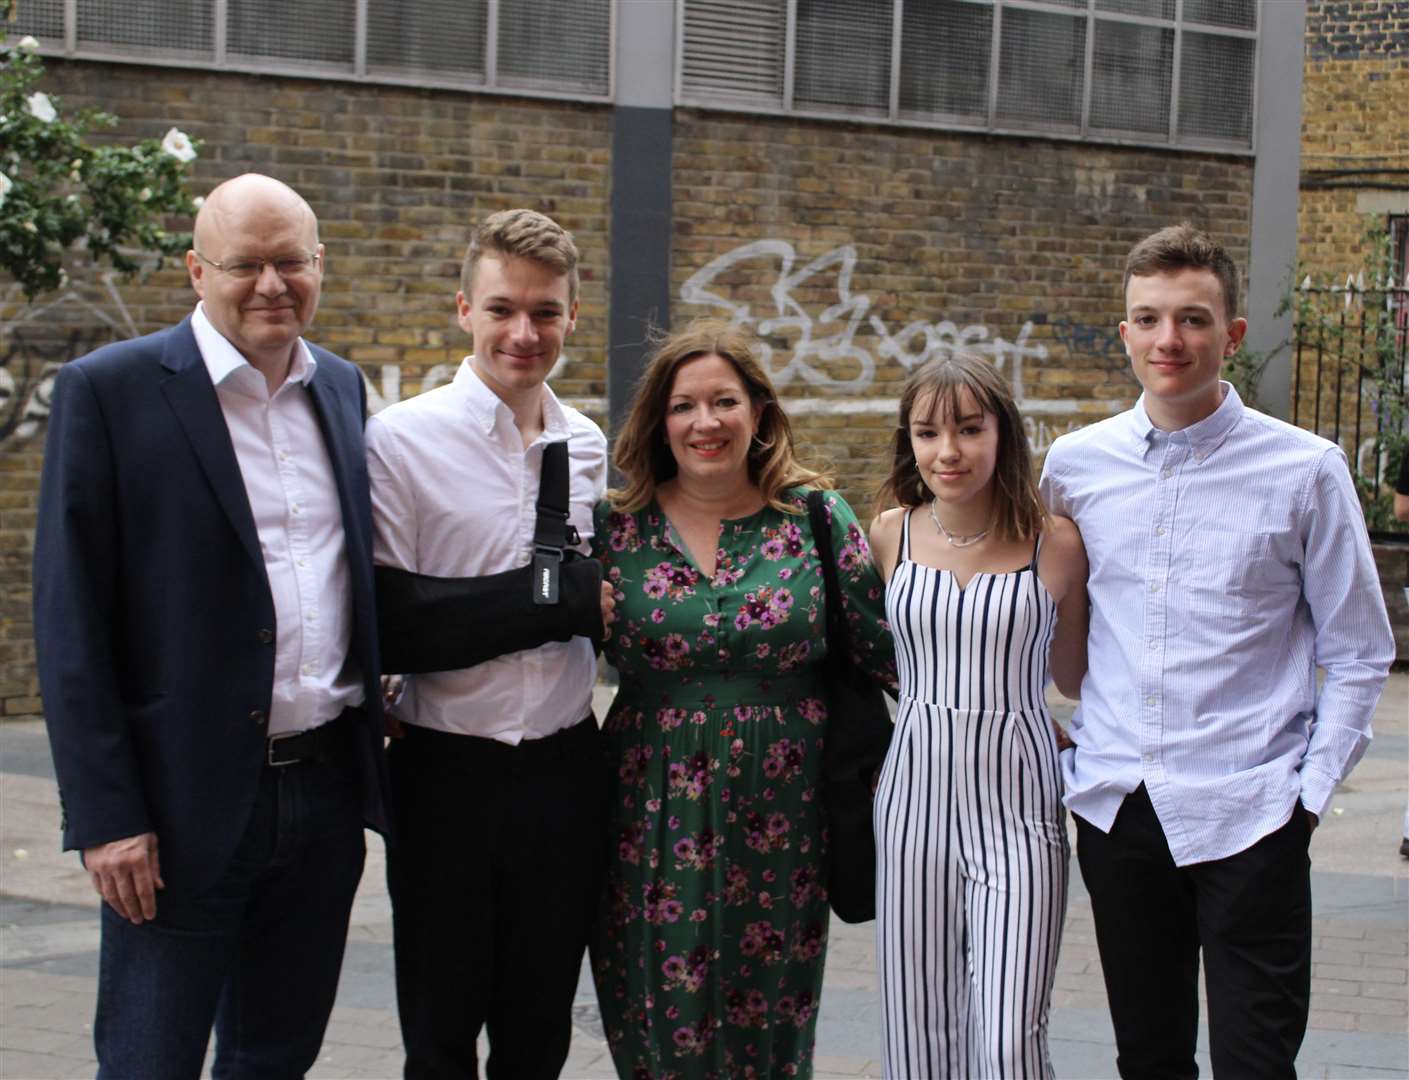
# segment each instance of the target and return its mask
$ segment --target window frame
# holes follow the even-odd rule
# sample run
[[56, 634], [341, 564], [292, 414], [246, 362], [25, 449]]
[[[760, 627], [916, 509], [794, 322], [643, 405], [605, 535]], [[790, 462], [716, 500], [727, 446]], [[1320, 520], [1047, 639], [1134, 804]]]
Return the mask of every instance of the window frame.
[[[923, 3], [927, 0], [893, 0], [888, 114], [858, 108], [854, 111], [798, 107], [794, 100], [798, 0], [783, 0], [786, 6], [782, 92], [779, 101], [733, 101], [688, 87], [685, 81], [686, 10], [697, 0], [676, 0], [675, 99], [677, 107], [780, 116], [893, 127], [1169, 149], [1186, 149], [1252, 158], [1257, 152], [1262, 34], [1267, 19], [1266, 0], [1255, 0], [1256, 24], [1254, 30], [1184, 20], [1185, 0], [1175, 0], [1174, 16], [1168, 19], [1100, 9], [1097, 0], [1083, 0], [1079, 7], [1062, 0], [951, 0], [993, 10], [985, 122], [939, 113], [921, 119], [900, 107], [903, 17], [905, 3]], [[1085, 51], [1079, 128], [1053, 124], [1025, 127], [997, 122], [998, 112], [1003, 13], [1018, 10], [1085, 18]], [[1164, 136], [1110, 128], [1093, 128], [1090, 124], [1096, 28], [1099, 22], [1116, 22], [1174, 30], [1169, 114]], [[1247, 141], [1179, 134], [1179, 107], [1186, 32], [1253, 41], [1249, 106], [1251, 121]]]
[[199, 0], [210, 5], [212, 26], [211, 54], [155, 47], [96, 46], [78, 41], [78, 0], [63, 0], [64, 39], [38, 36], [41, 54], [69, 59], [192, 69], [212, 72], [266, 75], [425, 89], [465, 91], [506, 96], [602, 103], [612, 103], [616, 93], [617, 0], [607, 0], [608, 18], [606, 89], [596, 94], [577, 87], [571, 89], [525, 86], [519, 77], [506, 84], [498, 75], [499, 9], [514, 0], [486, 0], [486, 25], [482, 76], [447, 77], [407, 68], [403, 73], [388, 65], [368, 64], [368, 0], [354, 0], [354, 40], [352, 65], [229, 52], [227, 39], [229, 0]]

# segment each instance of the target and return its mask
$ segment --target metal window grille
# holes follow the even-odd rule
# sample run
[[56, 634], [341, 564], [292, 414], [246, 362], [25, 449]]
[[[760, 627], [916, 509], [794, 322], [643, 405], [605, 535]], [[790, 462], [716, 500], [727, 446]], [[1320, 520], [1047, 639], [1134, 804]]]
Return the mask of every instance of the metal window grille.
[[285, 0], [227, 0], [227, 38], [229, 54], [253, 59], [268, 57], [335, 65], [351, 73], [354, 67], [356, 1], [352, 0], [322, 0], [317, 4], [290, 4]]
[[370, 75], [379, 73], [428, 78], [434, 80], [462, 80], [471, 84], [482, 84], [485, 78], [488, 9], [485, 0], [443, 0], [411, 4], [395, 0], [368, 0], [366, 69]]
[[1157, 26], [1098, 20], [1095, 25], [1090, 123], [1093, 128], [1159, 134], [1168, 130], [1175, 33], [1173, 29]]
[[901, 38], [900, 97], [899, 106], [903, 117], [949, 116], [982, 121], [987, 113], [994, 11], [991, 6], [948, 0], [935, 0], [928, 4], [905, 4]]
[[1087, 21], [1082, 17], [1016, 8], [1004, 10], [1000, 47], [999, 86], [997, 116], [1000, 121], [1022, 126], [1075, 128], [1080, 124], [1085, 73]]
[[798, 0], [796, 15], [796, 53], [793, 101], [798, 108], [810, 107], [886, 115], [889, 111], [893, 0]]
[[569, 6], [556, 0], [321, 0], [317, 3], [282, 0], [24, 0], [6, 31], [11, 35], [34, 34], [45, 52], [74, 58], [456, 88], [479, 88], [502, 93], [608, 101], [612, 91], [613, 19], [618, 0], [573, 0]]
[[193, 52], [208, 57], [213, 53], [213, 26], [209, 7], [197, 4], [174, 6], [164, 0], [96, 0], [78, 7], [77, 37], [80, 47], [90, 44], [123, 46], [160, 50], [168, 53]]
[[1183, 34], [1183, 53], [1180, 71], [1179, 134], [1183, 136], [1250, 142], [1253, 128], [1253, 86], [1255, 79], [1255, 40], [1189, 31]]
[[501, 86], [545, 90], [566, 84], [582, 94], [605, 95], [610, 91], [611, 0], [576, 0], [568, 6], [557, 0], [516, 0], [508, 4], [500, 2], [497, 51], [499, 81]]
[[864, 114], [897, 124], [1162, 146], [1187, 145], [1249, 154], [1254, 144], [1254, 98], [1260, 0], [676, 0], [681, 28], [676, 94], [678, 104], [845, 119]]

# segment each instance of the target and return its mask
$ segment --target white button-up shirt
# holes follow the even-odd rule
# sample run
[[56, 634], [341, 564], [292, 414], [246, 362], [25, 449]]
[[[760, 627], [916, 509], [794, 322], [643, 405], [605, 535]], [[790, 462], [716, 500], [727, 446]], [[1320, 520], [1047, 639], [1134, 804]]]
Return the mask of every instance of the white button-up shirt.
[[[543, 448], [550, 443], [568, 441], [570, 518], [585, 544], [593, 532], [592, 509], [605, 492], [607, 445], [601, 430], [581, 413], [561, 403], [546, 385], [543, 389], [543, 432], [526, 450], [510, 409], [484, 384], [466, 358], [451, 383], [386, 408], [369, 421], [366, 434], [374, 520], [374, 558], [377, 563], [439, 577], [480, 577], [524, 566], [531, 560]], [[469, 669], [414, 675], [396, 712], [404, 721], [447, 732], [491, 738], [510, 744], [550, 735], [588, 716], [596, 670], [593, 645], [584, 637], [500, 656]], [[495, 612], [484, 612], [483, 633], [493, 635]]]
[[364, 695], [358, 673], [346, 664], [354, 622], [343, 523], [335, 476], [307, 389], [316, 372], [316, 361], [299, 338], [288, 377], [271, 396], [265, 377], [212, 325], [199, 303], [192, 318], [192, 330], [213, 384], [233, 444], [257, 532], [275, 611], [275, 670], [269, 722], [270, 734], [304, 730], [335, 719], [346, 706], [361, 704]]
[[[1224, 383], [1225, 398], [1214, 414], [1188, 428], [1169, 433], [1153, 427], [1140, 401], [1128, 412], [1057, 439], [1047, 455], [1040, 486], [1051, 510], [1077, 521], [1090, 561], [1089, 667], [1072, 727], [1076, 747], [1062, 754], [1067, 806], [1101, 830], [1108, 832], [1125, 795], [1145, 783], [1177, 865], [1235, 855], [1285, 823], [1297, 800], [1319, 816], [1371, 740], [1370, 720], [1394, 654], [1394, 645], [1362, 514], [1342, 451], [1326, 440], [1244, 407], [1233, 387]], [[1327, 674], [1318, 695], [1317, 666]]]

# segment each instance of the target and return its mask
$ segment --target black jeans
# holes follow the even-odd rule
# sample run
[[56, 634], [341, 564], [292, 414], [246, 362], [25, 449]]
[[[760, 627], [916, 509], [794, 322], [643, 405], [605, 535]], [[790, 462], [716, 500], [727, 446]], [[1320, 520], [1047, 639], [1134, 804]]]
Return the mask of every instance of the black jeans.
[[477, 1077], [476, 1038], [484, 1026], [491, 1046], [485, 1074], [504, 1080], [549, 1080], [558, 1076], [569, 1051], [572, 1006], [591, 919], [595, 915], [603, 865], [605, 773], [596, 721], [591, 718], [545, 739], [526, 741], [517, 746], [407, 725], [405, 738], [392, 742], [389, 763], [398, 844], [388, 852], [388, 882], [392, 903], [398, 1007], [406, 1052], [406, 1080]]
[[1184, 1080], [1196, 1076], [1199, 953], [1201, 948], [1206, 971], [1211, 1060], [1216, 1078], [1295, 1078], [1294, 1062], [1306, 1029], [1310, 997], [1311, 919], [1307, 815], [1297, 801], [1286, 824], [1245, 850], [1227, 858], [1176, 867], [1144, 785], [1126, 797], [1108, 835], [1077, 816], [1079, 862], [1090, 897], [1116, 1040], [1120, 1076], [1134, 1080]]

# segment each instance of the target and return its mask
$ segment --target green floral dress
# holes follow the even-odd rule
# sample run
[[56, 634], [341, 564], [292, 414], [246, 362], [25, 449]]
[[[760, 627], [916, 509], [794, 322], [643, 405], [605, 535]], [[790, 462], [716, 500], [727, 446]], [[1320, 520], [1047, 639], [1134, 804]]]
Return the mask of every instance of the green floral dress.
[[[598, 505], [593, 547], [615, 589], [617, 620], [605, 648], [622, 681], [604, 728], [612, 776], [608, 819], [613, 845], [603, 911], [594, 933], [591, 959], [604, 1023], [619, 1076], [657, 1080], [810, 1076], [828, 925], [824, 861], [827, 843], [818, 797], [826, 708], [817, 674], [826, 653], [823, 575], [806, 512], [805, 491], [789, 492], [800, 513], [787, 515], [769, 506], [746, 518], [722, 522], [714, 580], [701, 575], [657, 504], [627, 515]], [[828, 493], [834, 559], [839, 569], [856, 660], [893, 684], [893, 648], [884, 620], [883, 589], [854, 513], [839, 495]]]

